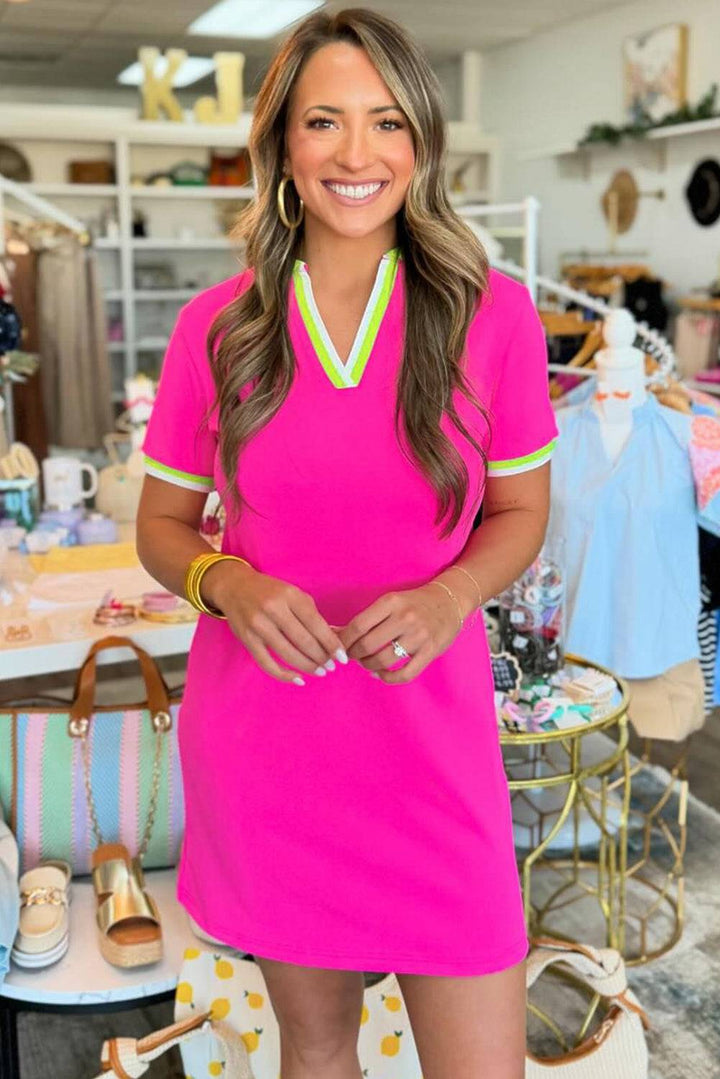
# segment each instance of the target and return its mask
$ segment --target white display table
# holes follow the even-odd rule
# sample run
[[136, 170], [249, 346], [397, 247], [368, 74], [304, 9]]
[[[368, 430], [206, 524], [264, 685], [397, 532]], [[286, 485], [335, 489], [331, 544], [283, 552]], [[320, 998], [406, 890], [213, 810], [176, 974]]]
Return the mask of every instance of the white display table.
[[[145, 871], [145, 882], [148, 891], [156, 901], [160, 910], [164, 947], [163, 959], [154, 964], [125, 971], [110, 964], [101, 955], [97, 941], [95, 915], [96, 903], [90, 877], [73, 878], [70, 907], [70, 946], [64, 957], [51, 966], [35, 971], [21, 969], [13, 964], [0, 988], [0, 1074], [3, 1079], [20, 1079], [16, 1022], [18, 1012], [43, 1010], [79, 1012], [88, 1009], [95, 1011], [116, 1011], [173, 998], [185, 950], [189, 947], [231, 951], [198, 939], [192, 932], [186, 912], [175, 898], [176, 869]], [[98, 1044], [98, 1060], [102, 1048]]]

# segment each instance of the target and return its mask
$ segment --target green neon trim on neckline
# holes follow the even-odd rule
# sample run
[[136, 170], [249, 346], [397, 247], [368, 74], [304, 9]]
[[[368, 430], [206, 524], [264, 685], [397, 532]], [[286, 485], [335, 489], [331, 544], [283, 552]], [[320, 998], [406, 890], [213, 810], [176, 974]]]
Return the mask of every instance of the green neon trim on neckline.
[[299, 259], [294, 260], [293, 283], [299, 311], [317, 357], [333, 385], [338, 388], [349, 388], [358, 386], [366, 367], [392, 294], [399, 262], [403, 254], [398, 246], [384, 253], [379, 263], [374, 285], [346, 363], [342, 362], [324, 325], [313, 296], [311, 283], [306, 263]]
[[195, 483], [204, 487], [212, 488], [214, 485], [214, 478], [210, 477], [200, 476], [167, 466], [145, 454], [144, 459], [147, 465], [162, 473], [190, 482]]
[[557, 437], [549, 443], [542, 447], [538, 450], [530, 454], [516, 458], [502, 461], [488, 462], [488, 469], [491, 471], [501, 471], [506, 469], [515, 468], [537, 461], [542, 458], [550, 455], [556, 446]]

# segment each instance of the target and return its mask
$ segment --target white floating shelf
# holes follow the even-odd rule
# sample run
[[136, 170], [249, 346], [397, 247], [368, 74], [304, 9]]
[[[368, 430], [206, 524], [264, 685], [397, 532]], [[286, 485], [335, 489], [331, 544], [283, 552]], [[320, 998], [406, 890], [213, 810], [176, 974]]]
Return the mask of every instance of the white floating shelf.
[[648, 140], [666, 139], [679, 136], [699, 134], [720, 129], [720, 117], [680, 124], [669, 124], [647, 131], [645, 136], [637, 137], [625, 136], [616, 144], [601, 142], [582, 145], [563, 144], [552, 147], [528, 151], [517, 155], [518, 161], [528, 161], [556, 157], [587, 154], [592, 152], [614, 150], [626, 150], [630, 147], [641, 145]]
[[129, 189], [132, 198], [174, 199], [209, 199], [213, 200], [230, 199], [254, 199], [255, 191], [252, 186], [185, 185], [132, 185]]
[[118, 186], [113, 184], [29, 182], [21, 184], [32, 192], [42, 196], [55, 197], [115, 197], [118, 193]]
[[647, 138], [656, 139], [702, 133], [706, 131], [710, 131], [720, 129], [720, 117], [714, 117], [704, 120], [696, 121], [680, 124], [669, 124], [652, 130], [647, 133]]
[[98, 237], [94, 239], [93, 244], [95, 248], [113, 250], [119, 249], [120, 245], [119, 239], [104, 237]]
[[158, 335], [157, 337], [148, 337], [141, 339], [136, 342], [136, 351], [153, 351], [164, 350], [167, 346], [169, 338]]
[[104, 292], [104, 296], [105, 300], [111, 302], [118, 301], [122, 300], [124, 294], [122, 290], [118, 289], [111, 289]]
[[117, 342], [113, 341], [107, 343], [108, 351], [111, 353], [117, 353], [124, 352], [128, 345], [124, 342]]
[[169, 301], [180, 301], [189, 299], [196, 295], [200, 288], [193, 289], [164, 289], [138, 290], [133, 293], [135, 300], [142, 302]]
[[138, 250], [207, 249], [231, 249], [231, 242], [226, 237], [199, 238], [185, 239], [152, 237], [153, 238], [134, 238], [130, 242], [133, 249]]

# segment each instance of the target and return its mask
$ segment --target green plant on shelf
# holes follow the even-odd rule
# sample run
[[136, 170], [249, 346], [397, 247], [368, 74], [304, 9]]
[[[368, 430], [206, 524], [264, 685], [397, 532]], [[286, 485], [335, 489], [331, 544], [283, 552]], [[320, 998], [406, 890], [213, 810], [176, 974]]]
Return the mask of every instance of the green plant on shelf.
[[624, 138], [643, 138], [648, 132], [659, 128], [709, 119], [720, 118], [720, 112], [716, 111], [717, 83], [713, 83], [706, 93], [695, 106], [685, 104], [656, 121], [640, 106], [637, 110], [637, 118], [634, 122], [618, 127], [606, 122], [596, 123], [589, 126], [584, 136], [578, 143], [578, 148], [592, 144], [605, 143], [616, 145]]

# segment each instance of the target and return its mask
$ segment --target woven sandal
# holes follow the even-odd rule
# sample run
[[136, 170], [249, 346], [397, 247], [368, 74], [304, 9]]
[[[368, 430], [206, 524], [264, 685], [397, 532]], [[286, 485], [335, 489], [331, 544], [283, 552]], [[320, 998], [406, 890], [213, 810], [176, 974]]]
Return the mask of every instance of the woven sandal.
[[159, 911], [153, 898], [146, 892], [143, 871], [138, 858], [130, 858], [127, 848], [122, 844], [105, 843], [99, 846], [92, 854], [92, 880], [98, 904], [96, 913], [99, 947], [104, 958], [113, 965], [125, 968], [150, 964], [162, 959], [163, 945]]

